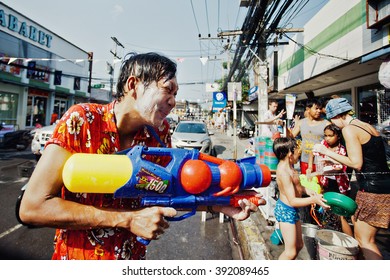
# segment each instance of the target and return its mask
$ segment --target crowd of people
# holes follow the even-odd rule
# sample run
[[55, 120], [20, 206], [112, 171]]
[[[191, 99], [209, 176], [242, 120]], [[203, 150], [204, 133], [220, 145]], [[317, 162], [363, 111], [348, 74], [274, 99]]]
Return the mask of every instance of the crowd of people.
[[[309, 99], [306, 104], [305, 117], [294, 116], [294, 128], [287, 128], [286, 136], [274, 140], [274, 152], [279, 161], [276, 173], [276, 179], [280, 194], [274, 210], [276, 219], [280, 227], [285, 243], [284, 252], [280, 255], [280, 259], [295, 259], [302, 247], [301, 222], [316, 224], [310, 212], [313, 205], [321, 206], [329, 215], [323, 215], [319, 222], [321, 227], [339, 231], [354, 237], [358, 242], [360, 250], [359, 258], [375, 260], [383, 258], [381, 253], [376, 243], [376, 235], [379, 229], [388, 229], [390, 220], [390, 172], [387, 162], [384, 143], [380, 134], [373, 126], [356, 118], [353, 108], [347, 99], [335, 96], [327, 100], [325, 104], [316, 99]], [[338, 192], [355, 200], [357, 208], [354, 214], [350, 217], [344, 217], [333, 214], [323, 198], [325, 192]], [[301, 186], [298, 171], [310, 180], [317, 176], [321, 189], [321, 193], [316, 193]], [[353, 170], [359, 187], [355, 192], [351, 192], [351, 178]], [[297, 137], [301, 140], [301, 145], [297, 145]], [[293, 169], [299, 161], [298, 170]]]

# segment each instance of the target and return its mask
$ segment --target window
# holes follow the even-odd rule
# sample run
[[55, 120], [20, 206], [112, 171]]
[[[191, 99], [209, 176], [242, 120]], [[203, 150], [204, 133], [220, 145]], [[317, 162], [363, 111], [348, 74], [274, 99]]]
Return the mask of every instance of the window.
[[379, 124], [387, 120], [390, 116], [390, 100], [389, 96], [385, 92], [384, 87], [379, 84], [358, 88], [358, 100], [359, 104], [358, 109], [358, 118], [363, 121], [367, 122], [374, 125]]
[[367, 0], [366, 3], [367, 28], [372, 29], [379, 29], [390, 22], [390, 0]]
[[8, 93], [0, 92], [0, 121], [1, 123], [17, 125], [17, 115], [18, 99], [18, 95], [10, 93]]

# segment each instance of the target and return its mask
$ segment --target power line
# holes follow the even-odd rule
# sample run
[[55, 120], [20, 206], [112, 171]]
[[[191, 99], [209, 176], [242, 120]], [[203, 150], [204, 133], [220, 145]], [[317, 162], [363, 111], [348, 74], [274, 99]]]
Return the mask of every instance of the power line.
[[192, 0], [190, 0], [191, 5], [193, 14], [194, 16], [194, 18], [198, 32], [198, 35], [200, 38], [201, 34], [198, 23], [195, 13], [195, 12]]
[[326, 54], [321, 53], [316, 51], [312, 49], [306, 45], [299, 43], [284, 33], [283, 32], [283, 36], [287, 37], [290, 40], [303, 49], [314, 55], [316, 55], [331, 58], [347, 61], [351, 61], [353, 60], [349, 59], [332, 55]]
[[205, 1], [206, 17], [208, 29], [208, 37], [211, 37], [210, 28], [209, 21], [208, 8], [207, 4], [207, 0], [205, 0]]

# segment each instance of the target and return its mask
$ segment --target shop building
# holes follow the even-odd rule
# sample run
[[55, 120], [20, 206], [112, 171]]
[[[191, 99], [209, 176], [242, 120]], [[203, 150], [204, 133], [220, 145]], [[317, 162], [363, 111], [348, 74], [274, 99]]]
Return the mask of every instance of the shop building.
[[21, 14], [10, 7], [0, 2], [0, 122], [15, 125], [21, 129], [32, 128], [38, 125], [49, 125], [52, 121], [52, 115], [57, 114], [60, 118], [68, 108], [74, 104], [91, 100], [91, 96], [88, 90], [90, 83], [89, 67], [92, 62], [92, 53], [88, 53], [45, 27]]
[[288, 41], [288, 45], [281, 45], [272, 50], [268, 50], [270, 54], [268, 61], [269, 69], [269, 98], [276, 98], [283, 99], [287, 93], [297, 94], [297, 103], [296, 110], [301, 110], [305, 100], [311, 97], [328, 97], [335, 95], [347, 98], [354, 107], [358, 118], [375, 125], [384, 123], [390, 119], [390, 91], [379, 81], [379, 71], [382, 64], [390, 60], [390, 1], [362, 0], [355, 0], [343, 1], [331, 0], [303, 26], [303, 32], [291, 33], [280, 33], [278, 41]]

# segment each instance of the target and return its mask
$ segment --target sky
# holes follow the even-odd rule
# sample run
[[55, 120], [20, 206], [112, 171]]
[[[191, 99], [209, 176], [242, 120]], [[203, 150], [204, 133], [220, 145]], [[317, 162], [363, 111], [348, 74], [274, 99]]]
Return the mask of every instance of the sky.
[[[2, 2], [87, 52], [92, 51], [97, 62], [93, 64], [92, 77], [109, 80], [106, 62], [113, 63], [114, 57], [110, 51], [115, 52], [115, 44], [111, 37], [115, 37], [124, 47], [116, 47], [117, 56], [122, 57], [132, 51], [140, 53], [153, 51], [164, 54], [177, 62], [179, 89], [177, 100], [187, 100], [194, 101], [211, 100], [211, 93], [205, 93], [205, 83], [212, 83], [226, 74], [222, 67], [222, 63], [228, 60], [229, 55], [223, 48], [228, 44], [227, 40], [216, 39], [219, 32], [240, 29], [247, 13], [247, 8], [239, 6], [240, 0], [97, 0], [68, 0], [64, 1], [42, 0], [2, 0]], [[120, 62], [115, 64], [114, 79], [116, 81], [119, 70]], [[202, 63], [200, 58], [208, 58], [207, 62]], [[323, 1], [310, 1], [312, 6], [314, 2], [327, 2]], [[304, 9], [301, 14], [305, 16]]]

